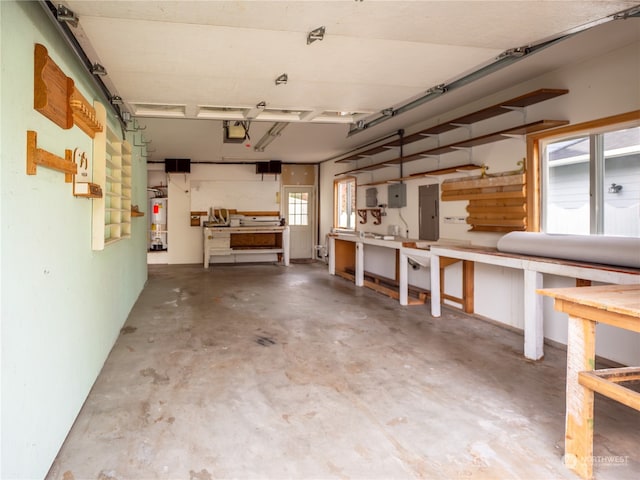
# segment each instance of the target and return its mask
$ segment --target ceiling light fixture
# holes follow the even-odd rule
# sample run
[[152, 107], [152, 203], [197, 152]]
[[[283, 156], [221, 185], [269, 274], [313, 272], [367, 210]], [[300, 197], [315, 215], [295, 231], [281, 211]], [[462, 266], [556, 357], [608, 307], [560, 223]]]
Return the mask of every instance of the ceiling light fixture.
[[122, 105], [123, 103], [123, 99], [119, 96], [115, 95], [111, 97], [110, 101], [112, 105]]
[[58, 5], [56, 12], [56, 17], [59, 22], [65, 22], [74, 28], [78, 26], [79, 19], [77, 15], [71, 10], [63, 5]]
[[259, 152], [264, 152], [265, 148], [278, 137], [282, 134], [281, 133], [288, 124], [289, 123], [283, 122], [276, 122], [262, 138], [258, 141], [254, 147], [254, 151]]
[[322, 26], [315, 29], [308, 33], [307, 38], [307, 45], [308, 45], [316, 41], [320, 41], [323, 40], [325, 32], [325, 28], [326, 27]]
[[275, 79], [275, 85], [283, 85], [287, 84], [288, 80], [288, 76], [287, 73], [283, 73]]
[[105, 67], [98, 63], [94, 63], [90, 69], [91, 73], [94, 75], [104, 76], [107, 75], [107, 71], [106, 71]]

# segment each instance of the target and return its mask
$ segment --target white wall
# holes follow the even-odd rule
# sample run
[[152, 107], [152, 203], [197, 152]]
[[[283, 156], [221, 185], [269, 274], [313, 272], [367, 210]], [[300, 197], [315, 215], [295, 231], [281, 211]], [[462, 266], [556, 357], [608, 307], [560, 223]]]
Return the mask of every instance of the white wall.
[[[0, 478], [43, 478], [73, 423], [146, 279], [144, 219], [132, 219], [132, 238], [118, 242], [102, 251], [91, 250], [92, 200], [72, 197], [72, 184], [64, 183], [64, 174], [39, 166], [35, 176], [26, 175], [26, 130], [38, 131], [38, 146], [63, 157], [65, 148], [79, 148], [92, 155], [92, 140], [77, 127], [65, 131], [33, 109], [33, 60], [35, 42], [45, 45], [51, 57], [67, 75], [73, 78], [78, 89], [91, 101], [100, 98], [78, 63], [54, 30], [40, 5], [34, 2], [4, 2], [0, 3], [2, 70], [1, 74], [0, 179], [1, 202], [0, 245], [0, 278], [2, 363], [1, 434], [2, 440]], [[133, 150], [133, 204], [145, 205], [146, 167], [138, 149]]]
[[[564, 119], [573, 124], [631, 111], [640, 108], [640, 58], [637, 53], [640, 46], [636, 43], [582, 63], [570, 65], [500, 92], [449, 113], [442, 120], [456, 117], [539, 88], [565, 88], [571, 90], [569, 94], [526, 108], [526, 122], [542, 119]], [[523, 328], [523, 285], [522, 272], [504, 268], [477, 264], [475, 270], [475, 313], [517, 328]], [[490, 167], [489, 174], [516, 169], [518, 161], [526, 156], [526, 140], [516, 138], [474, 148], [468, 153], [463, 151], [405, 165], [404, 175], [463, 163], [486, 164]], [[627, 364], [640, 364], [640, 336], [623, 330], [598, 327], [603, 333], [598, 337], [597, 354]], [[400, 212], [408, 223], [410, 237], [418, 238], [418, 189], [420, 185], [438, 183], [451, 176], [407, 181], [407, 207], [400, 210], [389, 209], [380, 226], [373, 226], [370, 221], [359, 229], [386, 234], [389, 225], [402, 223], [399, 217]], [[475, 245], [495, 246], [500, 234], [468, 232], [469, 226], [442, 222], [445, 216], [466, 216], [466, 202], [440, 202], [440, 237], [468, 241]], [[355, 167], [351, 165], [326, 162], [321, 165], [321, 237], [330, 231], [333, 221], [333, 183], [336, 173]], [[551, 299], [545, 298], [545, 337], [566, 344], [566, 317], [553, 310]], [[514, 112], [473, 125], [471, 135], [476, 136], [506, 128], [523, 120], [521, 112]], [[358, 184], [401, 176], [395, 166], [358, 175]], [[460, 266], [448, 267], [446, 286], [447, 292], [455, 295], [460, 293]], [[545, 276], [544, 287], [575, 286], [575, 280]], [[462, 128], [440, 136], [440, 144], [450, 143], [469, 135]], [[407, 146], [404, 152], [408, 155], [425, 149], [435, 140], [426, 139]], [[386, 187], [382, 185], [378, 187], [378, 203], [387, 203]], [[365, 186], [358, 189], [358, 208], [365, 205]], [[382, 155], [373, 158], [373, 164], [388, 159]], [[425, 126], [438, 123], [438, 119], [425, 119]], [[420, 128], [407, 128], [408, 134]], [[378, 260], [383, 266], [386, 260]]]
[[234, 209], [240, 211], [281, 211], [278, 195], [281, 188], [280, 176], [255, 174], [255, 164], [200, 164], [192, 163], [190, 174], [167, 174], [156, 169], [165, 168], [159, 164], [152, 165], [149, 171], [149, 185], [168, 185], [168, 264], [184, 264], [201, 263], [203, 259], [203, 235], [202, 227], [191, 227], [190, 222], [190, 211], [208, 211], [210, 207]]

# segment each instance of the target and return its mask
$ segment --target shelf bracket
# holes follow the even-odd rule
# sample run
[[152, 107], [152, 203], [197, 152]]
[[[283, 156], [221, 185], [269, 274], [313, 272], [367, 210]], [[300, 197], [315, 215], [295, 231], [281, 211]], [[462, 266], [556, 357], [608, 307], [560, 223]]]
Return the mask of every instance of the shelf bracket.
[[358, 216], [362, 219], [358, 222], [361, 224], [366, 224], [367, 220], [367, 213], [368, 213], [367, 209], [359, 209], [357, 210]]
[[380, 225], [381, 223], [381, 219], [382, 213], [381, 209], [370, 209], [372, 216], [374, 219], [373, 224], [376, 225]]

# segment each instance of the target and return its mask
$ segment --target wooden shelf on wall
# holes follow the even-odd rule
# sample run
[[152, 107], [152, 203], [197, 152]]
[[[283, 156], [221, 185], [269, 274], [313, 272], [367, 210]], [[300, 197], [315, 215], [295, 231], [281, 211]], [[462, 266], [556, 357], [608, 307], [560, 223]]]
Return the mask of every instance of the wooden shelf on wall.
[[549, 89], [543, 88], [525, 94], [496, 104], [488, 107], [422, 130], [405, 137], [388, 142], [354, 154], [342, 159], [336, 160], [336, 163], [341, 163], [352, 162], [378, 154], [387, 151], [392, 148], [422, 140], [430, 136], [438, 135], [465, 125], [470, 125], [474, 123], [492, 118], [509, 112], [515, 109], [524, 108], [568, 93], [567, 89]]
[[384, 180], [375, 182], [358, 184], [358, 187], [367, 186], [372, 186], [393, 183], [397, 183], [403, 181], [415, 180], [420, 178], [438, 176], [462, 172], [472, 171], [481, 169], [481, 167], [473, 164], [460, 165], [460, 166], [431, 170], [412, 174], [408, 176]]
[[541, 120], [522, 125], [516, 126], [506, 129], [481, 136], [457, 142], [442, 146], [432, 148], [403, 157], [385, 161], [375, 164], [357, 168], [336, 174], [336, 176], [361, 172], [378, 170], [402, 163], [404, 164], [423, 159], [430, 156], [436, 156], [456, 151], [461, 149], [470, 148], [507, 139], [516, 135], [524, 135], [561, 126], [567, 125], [570, 122], [563, 120]]

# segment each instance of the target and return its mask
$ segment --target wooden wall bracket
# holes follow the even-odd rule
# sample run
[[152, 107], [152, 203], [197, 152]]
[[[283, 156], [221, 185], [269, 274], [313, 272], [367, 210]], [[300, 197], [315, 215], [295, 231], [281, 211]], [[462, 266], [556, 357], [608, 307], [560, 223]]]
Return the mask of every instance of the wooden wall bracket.
[[74, 87], [72, 90], [69, 102], [70, 107], [72, 111], [74, 123], [90, 137], [94, 138], [96, 133], [102, 131], [103, 127], [101, 123], [97, 120], [95, 110], [78, 90]]
[[93, 139], [96, 132], [102, 131], [103, 127], [96, 117], [96, 113], [93, 107], [75, 87], [74, 81], [64, 73], [56, 63], [49, 57], [46, 47], [40, 44], [36, 44], [34, 54], [34, 108], [63, 129], [70, 129], [75, 124]]
[[71, 183], [75, 174], [77, 173], [77, 166], [73, 159], [73, 152], [69, 149], [65, 149], [65, 158], [59, 157], [47, 151], [37, 147], [37, 132], [28, 130], [27, 133], [27, 164], [26, 171], [27, 175], [37, 175], [37, 165], [41, 165], [53, 169], [63, 172], [65, 175], [65, 183]]
[[357, 210], [358, 216], [362, 219], [358, 222], [361, 224], [366, 224], [367, 220], [367, 216], [368, 212], [367, 209], [359, 209]]

